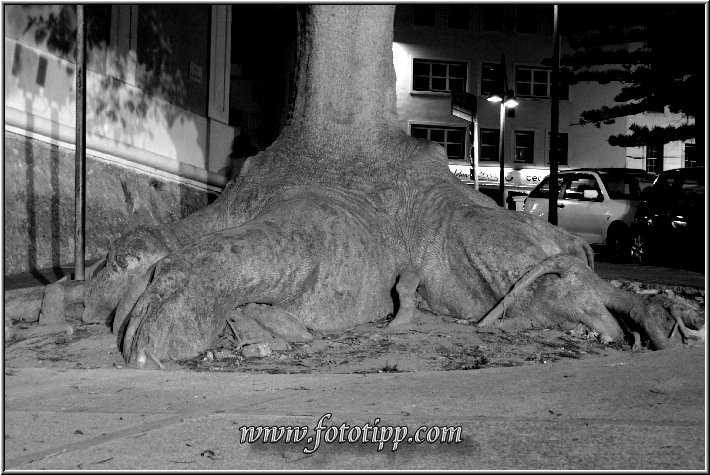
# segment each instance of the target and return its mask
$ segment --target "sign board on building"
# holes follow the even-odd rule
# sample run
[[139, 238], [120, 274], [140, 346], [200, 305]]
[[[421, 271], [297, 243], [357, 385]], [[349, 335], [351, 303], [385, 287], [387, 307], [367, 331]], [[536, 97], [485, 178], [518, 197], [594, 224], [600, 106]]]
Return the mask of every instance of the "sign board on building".
[[451, 114], [455, 116], [471, 122], [475, 122], [477, 111], [477, 99], [475, 95], [461, 91], [452, 91], [451, 96]]
[[512, 174], [512, 184], [520, 186], [537, 186], [543, 179], [549, 175], [549, 169], [539, 169], [527, 168], [525, 169], [514, 170]]
[[[545, 177], [549, 175], [549, 169], [530, 168], [522, 169], [514, 169], [507, 166], [504, 170], [504, 179], [506, 183], [514, 186], [533, 187], [539, 184]], [[483, 166], [478, 168], [478, 180], [482, 183], [499, 185], [500, 169], [498, 166]], [[463, 165], [449, 165], [451, 172], [458, 177], [464, 179], [470, 179], [471, 167]]]

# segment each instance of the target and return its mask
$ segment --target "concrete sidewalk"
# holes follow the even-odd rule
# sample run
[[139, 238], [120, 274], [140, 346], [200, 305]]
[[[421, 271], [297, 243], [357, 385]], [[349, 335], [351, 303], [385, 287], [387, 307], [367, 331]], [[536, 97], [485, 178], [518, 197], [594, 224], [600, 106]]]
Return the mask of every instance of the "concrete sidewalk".
[[[705, 447], [705, 348], [687, 348], [658, 352], [630, 353], [543, 365], [450, 372], [307, 375], [139, 371], [126, 369], [60, 370], [48, 368], [5, 369], [5, 469], [189, 469], [255, 470], [260, 469], [426, 469], [430, 470], [553, 469], [707, 470]], [[461, 443], [403, 443], [393, 453], [391, 441], [379, 453], [377, 443], [322, 443], [311, 456], [303, 452], [315, 446], [315, 440], [292, 443], [240, 443], [241, 426], [307, 426], [309, 435], [325, 413], [333, 413], [323, 426], [407, 426], [411, 437], [420, 426], [461, 426]], [[345, 428], [344, 435], [358, 440], [358, 431]], [[322, 436], [333, 436], [335, 429], [320, 432]]]
[[701, 289], [705, 289], [705, 274], [682, 269], [677, 269], [664, 267], [644, 266], [633, 264], [620, 264], [598, 261], [595, 264], [595, 272], [601, 277], [609, 280], [613, 279], [639, 282], [643, 283], [656, 284], [672, 287], [689, 287]]

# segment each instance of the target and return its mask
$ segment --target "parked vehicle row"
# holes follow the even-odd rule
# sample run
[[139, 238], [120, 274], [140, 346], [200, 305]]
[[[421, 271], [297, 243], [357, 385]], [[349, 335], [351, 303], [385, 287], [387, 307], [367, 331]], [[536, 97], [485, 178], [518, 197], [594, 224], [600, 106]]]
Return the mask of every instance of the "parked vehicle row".
[[[594, 247], [599, 247], [614, 261], [689, 267], [698, 270], [704, 269], [705, 229], [705, 168], [701, 167], [664, 171], [657, 175], [642, 170], [614, 168], [565, 170], [558, 173], [558, 225], [569, 232], [579, 235]], [[547, 220], [549, 205], [549, 176], [525, 198], [523, 211]]]
[[[642, 170], [631, 169], [609, 168], [607, 169], [582, 169], [559, 171], [558, 176], [558, 187], [559, 193], [557, 200], [558, 225], [564, 229], [580, 236], [593, 246], [603, 246], [611, 258], [622, 260], [629, 255], [630, 243], [630, 229], [637, 208], [641, 201], [643, 190], [651, 185], [657, 176]], [[523, 211], [548, 220], [550, 177], [546, 177], [527, 197], [523, 207]]]

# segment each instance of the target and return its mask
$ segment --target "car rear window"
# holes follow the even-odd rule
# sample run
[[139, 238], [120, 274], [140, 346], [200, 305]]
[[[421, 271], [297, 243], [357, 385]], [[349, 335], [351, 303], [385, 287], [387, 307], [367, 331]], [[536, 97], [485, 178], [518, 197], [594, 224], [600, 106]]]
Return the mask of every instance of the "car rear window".
[[652, 178], [645, 179], [643, 176], [636, 176], [621, 174], [609, 174], [605, 173], [600, 175], [608, 194], [611, 199], [640, 199], [642, 189], [652, 184]]

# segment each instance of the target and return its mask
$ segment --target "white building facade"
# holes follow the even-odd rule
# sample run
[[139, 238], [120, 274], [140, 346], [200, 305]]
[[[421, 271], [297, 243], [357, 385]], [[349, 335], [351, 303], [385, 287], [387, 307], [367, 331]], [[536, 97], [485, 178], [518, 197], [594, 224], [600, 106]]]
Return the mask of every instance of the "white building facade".
[[[132, 227], [176, 220], [204, 206], [217, 196], [228, 180], [235, 129], [229, 125], [231, 5], [161, 5], [93, 4], [85, 6], [87, 19], [86, 126], [87, 164], [86, 259], [97, 258], [105, 253], [111, 240]], [[3, 5], [5, 62], [3, 167], [4, 171], [5, 275], [73, 262], [74, 190], [74, 154], [76, 111], [75, 62], [74, 57], [75, 5]], [[49, 20], [47, 29], [35, 20]]]
[[[402, 128], [414, 136], [435, 141], [446, 147], [450, 170], [469, 184], [474, 142], [478, 145], [478, 177], [481, 190], [497, 193], [500, 173], [498, 145], [500, 128], [500, 105], [486, 101], [489, 93], [500, 90], [500, 67], [504, 63], [508, 87], [512, 89], [519, 105], [506, 115], [504, 142], [504, 168], [506, 187], [523, 194], [529, 192], [549, 171], [551, 112], [551, 67], [544, 62], [553, 56], [553, 6], [548, 4], [500, 4], [399, 5], [396, 12], [393, 52], [397, 81], [397, 109]], [[667, 144], [663, 147], [632, 149], [609, 146], [608, 136], [626, 133], [632, 123], [665, 123], [688, 119], [667, 114], [648, 114], [620, 119], [598, 127], [579, 124], [580, 112], [612, 104], [621, 87], [618, 83], [602, 84], [586, 82], [562, 87], [559, 105], [560, 169], [587, 167], [616, 167], [645, 168], [651, 171], [687, 166], [693, 143]], [[468, 131], [468, 122], [451, 114], [451, 90], [459, 89], [477, 97], [477, 137], [472, 141]], [[568, 52], [563, 39], [562, 54]], [[661, 157], [660, 161], [653, 162], [655, 156]]]

